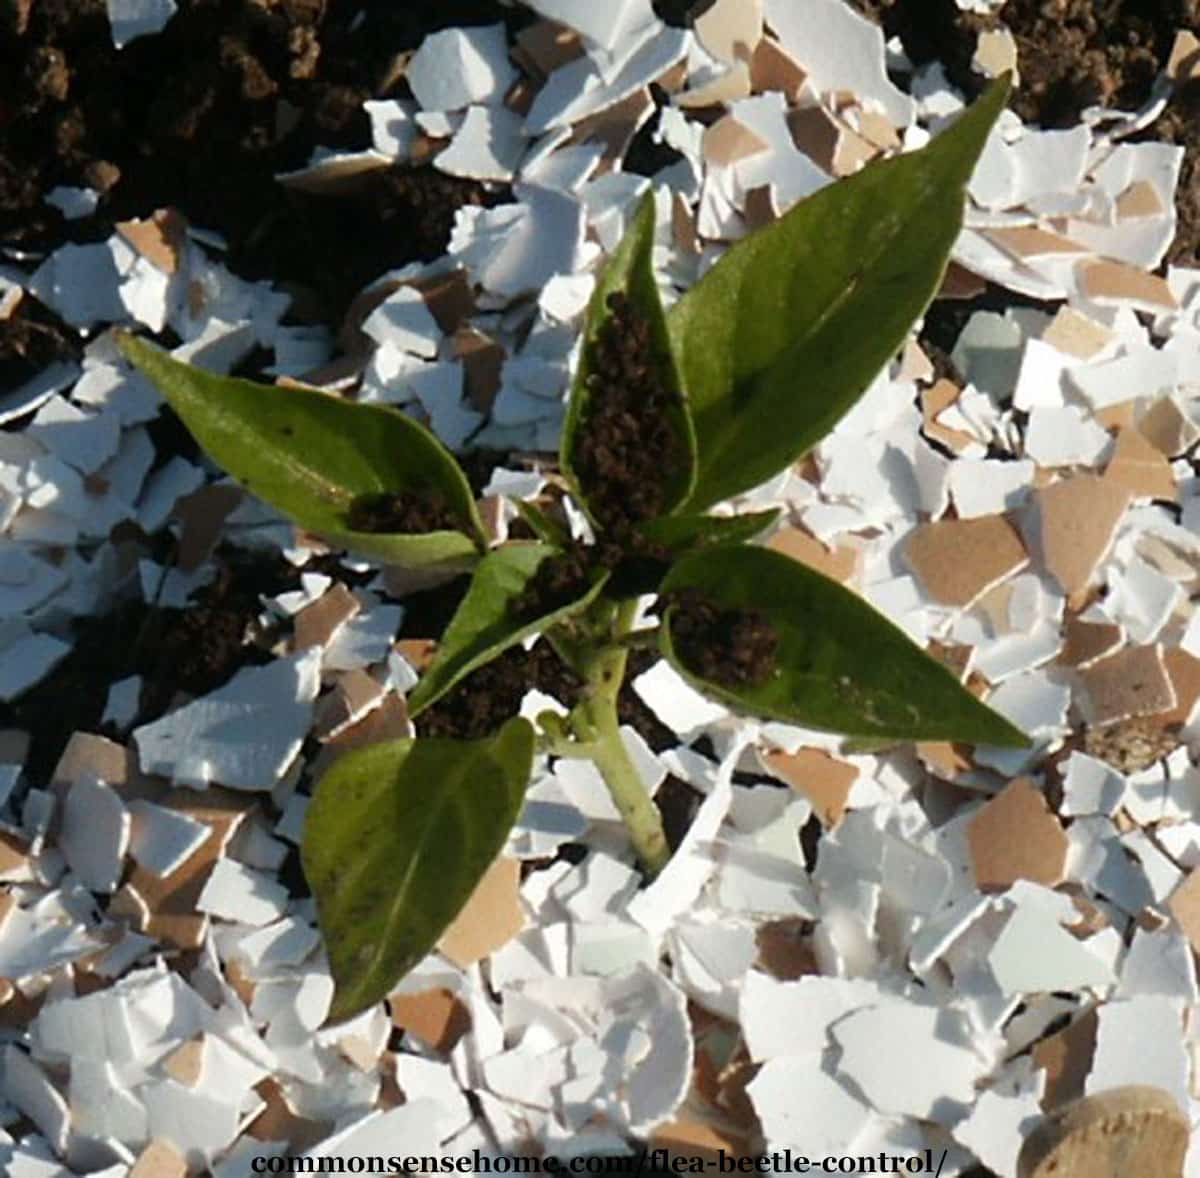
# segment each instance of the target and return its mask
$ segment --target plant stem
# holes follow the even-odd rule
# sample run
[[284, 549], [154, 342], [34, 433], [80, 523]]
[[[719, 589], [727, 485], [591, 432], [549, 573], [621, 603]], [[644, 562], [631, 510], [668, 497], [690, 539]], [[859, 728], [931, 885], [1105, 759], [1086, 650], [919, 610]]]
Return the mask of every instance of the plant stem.
[[637, 602], [627, 602], [620, 607], [614, 619], [616, 645], [605, 647], [595, 652], [587, 667], [587, 696], [578, 709], [587, 728], [592, 759], [605, 782], [615, 805], [625, 822], [638, 857], [647, 873], [653, 878], [665, 865], [671, 855], [659, 811], [650, 796], [620, 734], [617, 712], [617, 697], [623, 681], [628, 650], [620, 641], [629, 633]]
[[616, 643], [628, 650], [657, 648], [659, 640], [659, 626], [653, 626], [630, 631], [618, 638]]
[[591, 759], [595, 751], [594, 741], [580, 739], [577, 726], [569, 723], [568, 718], [559, 716], [553, 713], [543, 713], [537, 717], [537, 751], [559, 758], [570, 759]]

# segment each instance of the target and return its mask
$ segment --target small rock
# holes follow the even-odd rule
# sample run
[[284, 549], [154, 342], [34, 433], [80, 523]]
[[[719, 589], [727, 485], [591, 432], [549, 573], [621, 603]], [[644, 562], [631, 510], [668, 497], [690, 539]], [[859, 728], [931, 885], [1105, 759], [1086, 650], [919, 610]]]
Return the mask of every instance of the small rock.
[[1026, 1140], [1018, 1160], [1018, 1178], [1167, 1178], [1181, 1178], [1190, 1132], [1189, 1122], [1172, 1096], [1161, 1088], [1128, 1085], [1077, 1100], [1051, 1113]]

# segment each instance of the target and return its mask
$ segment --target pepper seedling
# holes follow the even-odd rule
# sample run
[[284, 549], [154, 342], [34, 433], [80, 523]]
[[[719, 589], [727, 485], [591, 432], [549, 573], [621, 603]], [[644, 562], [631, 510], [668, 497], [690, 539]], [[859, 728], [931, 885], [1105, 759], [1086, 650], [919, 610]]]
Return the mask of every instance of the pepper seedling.
[[336, 987], [329, 1018], [339, 1022], [378, 1002], [438, 942], [502, 847], [520, 812], [536, 754], [590, 759], [605, 781], [647, 875], [658, 873], [670, 855], [660, 816], [619, 733], [617, 702], [631, 648], [651, 644], [692, 687], [732, 709], [877, 742], [942, 740], [1020, 747], [1025, 736], [966, 690], [955, 676], [853, 592], [754, 540], [774, 524], [779, 511], [715, 516], [708, 510], [786, 469], [829, 432], [889, 360], [934, 297], [962, 223], [966, 184], [1009, 90], [1004, 77], [925, 148], [876, 163], [814, 194], [735, 245], [665, 313], [651, 265], [655, 220], [653, 196], [646, 197], [599, 278], [588, 308], [562, 436], [558, 465], [592, 536], [577, 543], [561, 520], [527, 502], [515, 505], [535, 538], [490, 546], [466, 478], [454, 456], [420, 423], [393, 408], [359, 404], [316, 390], [264, 386], [199, 371], [126, 334], [120, 341], [127, 358], [153, 380], [210, 457], [247, 488], [309, 530], [345, 547], [406, 568], [470, 572], [470, 586], [407, 703], [414, 718], [508, 648], [539, 634], [584, 682], [581, 699], [569, 713], [511, 718], [486, 739], [417, 738], [379, 743], [343, 754], [318, 783], [306, 821], [301, 852]]

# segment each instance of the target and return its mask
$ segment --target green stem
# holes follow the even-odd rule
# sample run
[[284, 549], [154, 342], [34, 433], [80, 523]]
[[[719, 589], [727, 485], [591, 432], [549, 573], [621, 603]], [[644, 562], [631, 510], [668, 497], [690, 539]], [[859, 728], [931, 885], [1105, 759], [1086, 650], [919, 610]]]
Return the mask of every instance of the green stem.
[[619, 643], [629, 633], [637, 603], [630, 601], [619, 608], [614, 619], [616, 645], [597, 650], [588, 664], [586, 698], [578, 707], [583, 725], [587, 727], [591, 757], [607, 786], [613, 801], [628, 829], [637, 855], [647, 873], [653, 878], [665, 865], [671, 855], [659, 811], [650, 796], [620, 734], [617, 712], [617, 697], [623, 681], [628, 649]]
[[570, 759], [591, 759], [595, 752], [595, 745], [593, 741], [581, 738], [577, 726], [569, 722], [568, 718], [552, 713], [542, 713], [537, 718], [537, 751], [554, 757]]
[[646, 649], [658, 648], [659, 640], [659, 626], [653, 626], [630, 631], [617, 639], [617, 644], [627, 650]]

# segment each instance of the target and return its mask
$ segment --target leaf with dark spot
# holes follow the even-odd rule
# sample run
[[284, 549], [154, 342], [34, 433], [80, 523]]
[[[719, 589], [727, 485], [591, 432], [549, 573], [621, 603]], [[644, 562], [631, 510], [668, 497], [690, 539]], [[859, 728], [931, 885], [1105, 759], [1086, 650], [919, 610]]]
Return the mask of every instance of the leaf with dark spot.
[[651, 262], [655, 223], [654, 198], [650, 193], [643, 200], [624, 237], [600, 276], [588, 307], [581, 358], [571, 391], [560, 449], [560, 464], [594, 524], [619, 538], [635, 524], [669, 514], [689, 495], [695, 476], [695, 436], [670, 345], [665, 318]]
[[[178, 362], [162, 350], [125, 333], [117, 338], [126, 357], [153, 381], [207, 454], [237, 481], [304, 528], [345, 547], [388, 562], [413, 567], [436, 565], [471, 567], [487, 540], [468, 482], [452, 454], [420, 423], [391, 407], [359, 404], [313, 389], [261, 385], [242, 379], [221, 376]], [[387, 532], [376, 526], [361, 528], [361, 503], [380, 496], [402, 495], [410, 502], [425, 500], [429, 507], [417, 524], [437, 524], [431, 531]]]
[[[944, 665], [913, 644], [906, 634], [852, 591], [784, 555], [763, 547], [726, 546], [702, 550], [679, 559], [662, 584], [662, 595], [697, 593], [715, 613], [749, 620], [741, 632], [759, 651], [739, 682], [736, 673], [720, 681], [705, 676], [713, 669], [690, 651], [702, 645], [695, 633], [689, 634], [678, 604], [668, 605], [659, 634], [662, 653], [683, 676], [705, 694], [740, 711], [857, 737], [903, 740], [949, 740], [1025, 748], [1029, 741], [1011, 723], [976, 699]], [[769, 644], [771, 670], [763, 660]]]

